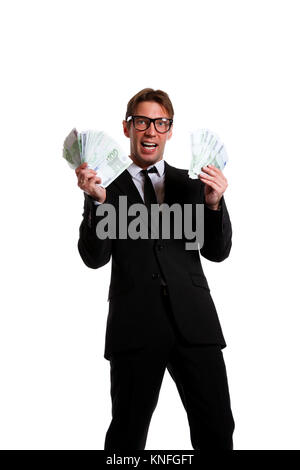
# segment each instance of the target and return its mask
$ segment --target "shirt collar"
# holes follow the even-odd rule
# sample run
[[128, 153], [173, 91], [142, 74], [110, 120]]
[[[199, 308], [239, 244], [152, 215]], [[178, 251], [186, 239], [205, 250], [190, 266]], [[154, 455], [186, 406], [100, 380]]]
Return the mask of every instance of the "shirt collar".
[[[147, 169], [149, 169], [155, 166], [157, 168], [158, 176], [160, 177], [164, 174], [165, 168], [165, 161], [162, 159], [154, 165], [149, 166]], [[133, 162], [132, 162], [130, 166], [127, 169], [129, 173], [130, 173], [132, 177], [136, 177], [141, 170], [142, 168], [137, 165]]]

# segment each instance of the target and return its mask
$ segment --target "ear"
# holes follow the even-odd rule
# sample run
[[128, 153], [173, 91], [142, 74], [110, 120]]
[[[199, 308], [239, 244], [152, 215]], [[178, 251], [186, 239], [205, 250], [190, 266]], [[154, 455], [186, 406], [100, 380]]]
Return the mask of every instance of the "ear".
[[168, 140], [172, 137], [172, 133], [173, 125], [168, 133], [167, 140]]
[[130, 138], [129, 130], [128, 126], [127, 121], [123, 120], [123, 131], [125, 136], [129, 138]]

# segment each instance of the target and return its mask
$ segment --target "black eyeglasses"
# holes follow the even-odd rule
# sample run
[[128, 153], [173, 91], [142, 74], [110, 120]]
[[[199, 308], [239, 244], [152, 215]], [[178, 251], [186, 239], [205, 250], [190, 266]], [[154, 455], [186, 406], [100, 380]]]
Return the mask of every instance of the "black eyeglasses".
[[133, 122], [134, 128], [139, 131], [143, 131], [149, 128], [152, 121], [154, 124], [154, 126], [157, 132], [161, 133], [165, 133], [169, 131], [173, 122], [173, 119], [165, 118], [158, 118], [152, 119], [148, 117], [142, 116], [130, 116], [126, 119], [128, 123], [131, 119]]

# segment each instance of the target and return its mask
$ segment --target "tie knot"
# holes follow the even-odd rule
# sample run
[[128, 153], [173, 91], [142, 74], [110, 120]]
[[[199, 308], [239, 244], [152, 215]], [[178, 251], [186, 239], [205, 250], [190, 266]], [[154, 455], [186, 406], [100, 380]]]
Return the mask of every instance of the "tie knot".
[[156, 167], [154, 166], [148, 170], [147, 169], [141, 170], [141, 172], [146, 178], [148, 175], [148, 173], [158, 173], [158, 171]]

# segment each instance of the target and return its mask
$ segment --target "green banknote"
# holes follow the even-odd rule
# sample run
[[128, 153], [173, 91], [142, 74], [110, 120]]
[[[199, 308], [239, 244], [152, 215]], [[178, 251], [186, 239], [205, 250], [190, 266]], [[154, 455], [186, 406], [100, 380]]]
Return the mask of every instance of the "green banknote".
[[82, 163], [87, 161], [88, 167], [95, 170], [101, 179], [101, 186], [105, 188], [121, 174], [125, 170], [128, 168], [132, 161], [115, 141], [108, 135], [102, 131], [90, 130], [84, 132], [78, 133], [76, 129], [72, 129], [70, 133], [66, 138], [64, 142], [63, 152], [63, 156], [74, 170]]
[[191, 144], [192, 156], [189, 171], [189, 177], [193, 179], [197, 179], [199, 174], [203, 173], [201, 169], [205, 166], [211, 164], [222, 170], [223, 170], [228, 161], [228, 157], [224, 145], [216, 134], [207, 129], [198, 129], [191, 133]]
[[64, 142], [63, 149], [63, 156], [69, 164], [73, 169], [77, 168], [81, 163], [81, 155], [79, 143], [77, 130], [74, 128], [68, 135], [66, 138]]

